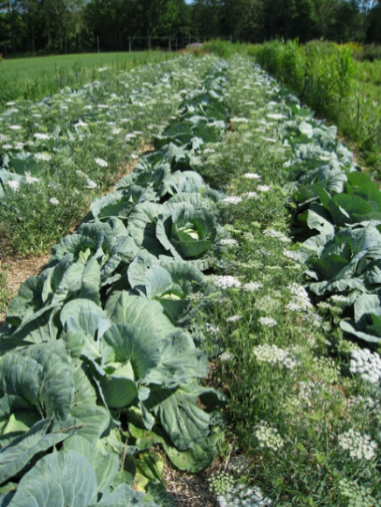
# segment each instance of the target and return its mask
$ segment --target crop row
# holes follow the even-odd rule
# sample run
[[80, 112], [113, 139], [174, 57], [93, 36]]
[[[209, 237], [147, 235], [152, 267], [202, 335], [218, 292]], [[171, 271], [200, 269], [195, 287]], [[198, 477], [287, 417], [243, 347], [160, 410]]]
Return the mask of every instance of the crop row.
[[[212, 59], [213, 67], [200, 89], [188, 94], [178, 119], [158, 136], [159, 150], [142, 157], [133, 171], [119, 181], [114, 192], [92, 202], [91, 211], [75, 233], [62, 239], [52, 250], [49, 267], [38, 276], [27, 279], [11, 303], [7, 316], [8, 327], [1, 332], [1, 350], [4, 355], [0, 367], [3, 414], [1, 488], [3, 505], [20, 506], [32, 501], [37, 505], [47, 505], [53, 497], [66, 505], [133, 505], [142, 496], [128, 488], [144, 458], [137, 456], [160, 442], [172, 461], [180, 468], [196, 472], [203, 469], [215, 458], [222, 420], [219, 407], [225, 404], [225, 395], [213, 389], [201, 386], [199, 380], [207, 376], [209, 367], [206, 355], [196, 348], [191, 335], [179, 326], [189, 307], [189, 297], [200, 291], [207, 291], [209, 282], [202, 273], [220, 254], [226, 232], [218, 223], [218, 203], [224, 195], [209, 188], [190, 164], [207, 142], [220, 142], [227, 126], [227, 112], [223, 104], [226, 64]], [[62, 449], [39, 459], [40, 453], [58, 445]], [[21, 475], [19, 484], [12, 482]]]
[[45, 98], [38, 103], [22, 100], [8, 103], [8, 109], [0, 115], [0, 220], [9, 245], [20, 254], [45, 251], [80, 221], [92, 197], [108, 188], [115, 181], [118, 171], [127, 172], [129, 163], [134, 163], [139, 149], [148, 150], [147, 139], [160, 132], [175, 113], [188, 92], [198, 86], [211, 64], [211, 60], [193, 60], [188, 56], [166, 62], [134, 69], [130, 72], [113, 73], [109, 68], [98, 69], [100, 79], [75, 90], [65, 88], [58, 94]]

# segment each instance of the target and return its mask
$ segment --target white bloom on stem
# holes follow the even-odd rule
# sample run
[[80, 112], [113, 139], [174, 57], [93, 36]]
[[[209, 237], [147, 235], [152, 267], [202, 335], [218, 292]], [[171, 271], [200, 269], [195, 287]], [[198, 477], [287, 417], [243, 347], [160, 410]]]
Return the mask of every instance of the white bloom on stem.
[[238, 196], [228, 196], [222, 200], [222, 203], [229, 204], [233, 204], [235, 205], [243, 201], [242, 197]]
[[8, 128], [12, 130], [20, 130], [22, 127], [18, 125], [10, 125]]
[[377, 446], [377, 442], [373, 441], [368, 434], [363, 435], [358, 431], [351, 428], [346, 432], [338, 436], [339, 446], [346, 450], [350, 450], [350, 455], [352, 458], [361, 459], [371, 460], [374, 456]]
[[85, 187], [89, 189], [93, 189], [97, 188], [97, 184], [92, 180], [88, 178], [86, 178], [86, 183]]
[[286, 257], [295, 261], [300, 261], [299, 253], [295, 251], [291, 251], [284, 249], [283, 251], [283, 255]]
[[233, 315], [235, 316], [232, 316], [226, 319], [227, 322], [235, 322], [243, 318], [241, 317], [243, 316], [237, 315]]
[[258, 199], [259, 197], [259, 195], [255, 192], [251, 191], [253, 192], [249, 192], [241, 194], [241, 197], [249, 199]]
[[259, 282], [248, 282], [250, 283], [246, 283], [243, 287], [244, 290], [251, 292], [258, 290], [263, 289], [264, 286], [263, 283]]
[[275, 120], [279, 120], [286, 119], [287, 117], [286, 115], [279, 113], [270, 113], [266, 114], [266, 116], [267, 118]]
[[268, 317], [262, 317], [258, 319], [258, 321], [261, 325], [269, 327], [275, 327], [278, 323], [275, 319]]
[[228, 276], [218, 276], [214, 277], [214, 281], [217, 286], [223, 289], [234, 288], [240, 288], [241, 286], [241, 282], [235, 277], [227, 275]]
[[359, 373], [362, 379], [371, 383], [375, 384], [379, 382], [381, 378], [381, 359], [378, 353], [373, 353], [368, 349], [358, 349], [351, 352], [350, 371], [354, 374]]
[[13, 145], [9, 144], [5, 144], [1, 147], [5, 150], [9, 150], [13, 149]]
[[13, 192], [17, 192], [19, 190], [20, 186], [20, 182], [16, 180], [9, 180], [5, 183], [11, 188]]
[[235, 356], [232, 353], [228, 352], [224, 352], [219, 356], [220, 360], [224, 362], [229, 360], [233, 360]]
[[51, 160], [51, 155], [43, 152], [44, 153], [37, 153], [34, 155], [34, 159], [38, 161], [43, 161], [47, 162]]
[[252, 179], [259, 179], [257, 180], [261, 179], [261, 176], [256, 173], [252, 173], [248, 172], [250, 173], [245, 173], [244, 176], [245, 178]]
[[32, 176], [30, 172], [25, 172], [25, 179], [27, 184], [32, 184], [40, 181], [40, 179]]
[[284, 441], [280, 435], [277, 429], [270, 427], [266, 421], [261, 421], [255, 428], [254, 434], [257, 439], [259, 443], [259, 447], [272, 449], [273, 451], [277, 451], [284, 446]]
[[271, 187], [267, 185], [258, 185], [257, 188], [258, 191], [263, 192], [267, 192], [271, 190]]
[[59, 204], [59, 200], [56, 198], [53, 197], [49, 199], [49, 203], [54, 204], [52, 205], [57, 205]]
[[108, 166], [108, 162], [103, 159], [99, 158], [96, 158], [94, 159], [96, 164], [101, 167], [106, 167]]
[[221, 239], [220, 243], [223, 245], [228, 246], [238, 246], [238, 244], [237, 240], [228, 238], [224, 239]]
[[35, 133], [34, 136], [36, 139], [41, 140], [49, 140], [50, 138], [49, 134], [43, 133]]

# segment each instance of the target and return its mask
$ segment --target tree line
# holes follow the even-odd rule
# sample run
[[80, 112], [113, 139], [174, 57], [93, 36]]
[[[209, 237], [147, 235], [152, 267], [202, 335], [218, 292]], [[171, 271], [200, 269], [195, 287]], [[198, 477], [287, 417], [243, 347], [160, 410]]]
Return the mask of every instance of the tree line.
[[10, 55], [25, 52], [66, 53], [96, 50], [98, 43], [103, 51], [136, 49], [168, 47], [168, 40], [159, 37], [171, 37], [171, 48], [184, 46], [187, 42], [220, 37], [230, 38], [234, 41], [261, 42], [278, 37], [286, 39], [298, 38], [302, 43], [315, 38], [340, 42], [357, 41], [361, 43], [381, 43], [381, 0], [195, 0], [191, 3], [180, 0], [0, 0], [0, 52]]

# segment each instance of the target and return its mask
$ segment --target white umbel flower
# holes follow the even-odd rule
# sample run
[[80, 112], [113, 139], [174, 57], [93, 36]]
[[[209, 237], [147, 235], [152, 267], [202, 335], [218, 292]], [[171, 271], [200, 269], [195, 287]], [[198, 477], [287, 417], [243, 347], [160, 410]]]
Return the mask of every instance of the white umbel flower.
[[96, 158], [94, 159], [96, 164], [101, 167], [106, 167], [108, 166], [108, 162], [103, 159], [99, 158]]
[[228, 276], [218, 276], [214, 277], [214, 281], [216, 285], [222, 289], [235, 288], [240, 288], [241, 286], [241, 282], [235, 277], [227, 275]]
[[363, 437], [360, 432], [353, 429], [349, 429], [348, 431], [338, 436], [339, 446], [346, 450], [350, 450], [350, 455], [352, 458], [361, 459], [371, 460], [374, 456], [377, 446], [377, 442], [373, 441], [370, 436], [366, 433]]
[[9, 187], [13, 192], [17, 192], [19, 190], [20, 186], [20, 182], [16, 180], [9, 180], [6, 182]]
[[263, 283], [259, 282], [250, 282], [246, 284], [243, 287], [244, 290], [251, 292], [262, 289], [264, 287]]
[[35, 133], [34, 136], [36, 139], [41, 140], [49, 140], [50, 138], [49, 134], [43, 133]]
[[276, 320], [272, 318], [268, 317], [262, 317], [258, 319], [258, 322], [262, 325], [268, 327], [274, 327], [278, 324]]
[[234, 204], [234, 205], [238, 204], [243, 201], [242, 197], [238, 196], [228, 196], [222, 200], [222, 203], [229, 204]]
[[250, 173], [245, 173], [244, 176], [245, 178], [252, 179], [257, 179], [257, 180], [261, 179], [261, 176], [259, 174], [255, 173], [252, 173], [248, 172]]
[[53, 205], [57, 205], [59, 204], [59, 200], [56, 198], [53, 197], [49, 199], [49, 203], [51, 203]]
[[351, 352], [350, 371], [354, 374], [359, 373], [362, 379], [371, 383], [375, 384], [379, 382], [381, 378], [381, 359], [378, 353], [373, 353], [368, 349], [358, 349]]

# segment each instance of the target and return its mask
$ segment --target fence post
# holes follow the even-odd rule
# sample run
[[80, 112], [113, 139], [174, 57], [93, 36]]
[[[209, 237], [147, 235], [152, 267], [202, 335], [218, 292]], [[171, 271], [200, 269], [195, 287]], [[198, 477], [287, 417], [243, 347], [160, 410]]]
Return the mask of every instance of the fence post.
[[168, 47], [169, 51], [171, 51], [171, 36], [169, 36], [169, 40]]
[[97, 50], [99, 54], [100, 52], [99, 37], [97, 34]]
[[131, 36], [129, 36], [129, 52], [131, 52], [132, 43], [131, 42]]

